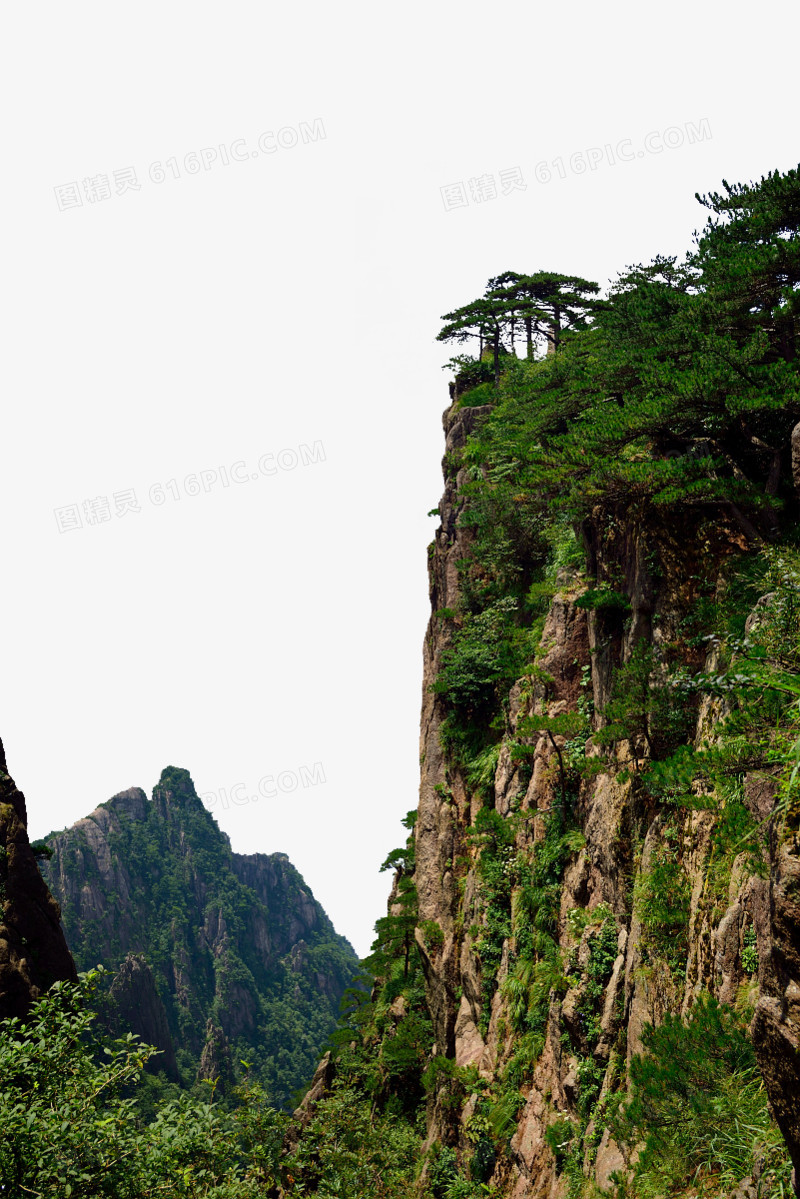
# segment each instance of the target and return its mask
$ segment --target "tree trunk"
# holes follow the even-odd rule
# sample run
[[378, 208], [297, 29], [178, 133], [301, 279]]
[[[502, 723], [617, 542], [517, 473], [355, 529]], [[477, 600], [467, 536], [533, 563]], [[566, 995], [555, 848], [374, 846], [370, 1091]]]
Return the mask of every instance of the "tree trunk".
[[548, 355], [556, 353], [560, 343], [561, 324], [560, 319], [560, 310], [558, 306], [554, 306], [550, 333], [548, 336]]

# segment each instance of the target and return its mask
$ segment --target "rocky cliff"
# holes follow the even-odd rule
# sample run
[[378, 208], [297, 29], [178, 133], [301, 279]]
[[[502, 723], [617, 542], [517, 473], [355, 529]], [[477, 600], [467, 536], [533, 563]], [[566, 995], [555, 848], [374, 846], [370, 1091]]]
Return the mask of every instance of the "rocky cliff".
[[[484, 1148], [484, 1177], [502, 1196], [559, 1196], [612, 1190], [623, 1181], [637, 1155], [614, 1139], [610, 1099], [627, 1095], [626, 1071], [644, 1048], [643, 1031], [662, 1025], [669, 1013], [687, 1018], [702, 996], [729, 1006], [750, 1029], [772, 1109], [797, 1166], [800, 1146], [800, 841], [785, 806], [778, 811], [780, 768], [748, 769], [764, 757], [738, 749], [725, 768], [731, 784], [723, 795], [713, 791], [709, 773], [656, 787], [645, 767], [686, 740], [696, 748], [723, 745], [720, 721], [730, 710], [724, 694], [680, 692], [676, 680], [720, 671], [718, 643], [694, 619], [710, 593], [720, 596], [732, 564], [749, 548], [734, 520], [638, 526], [626, 514], [583, 528], [588, 569], [559, 569], [531, 668], [510, 688], [502, 708], [502, 737], [484, 761], [483, 777], [452, 745], [453, 693], [437, 684], [454, 657], [454, 633], [476, 570], [473, 526], [462, 517], [469, 476], [463, 449], [489, 409], [460, 407], [457, 400], [445, 415], [445, 491], [430, 561], [432, 615], [425, 638], [419, 812], [415, 828], [416, 935], [437, 1054], [452, 1062], [463, 1083], [456, 1103], [450, 1067], [429, 1094], [426, 1151], [433, 1156], [452, 1145], [461, 1163], [476, 1162], [476, 1145]], [[636, 690], [638, 668], [642, 697], [629, 696], [626, 727], [602, 736], [621, 700], [621, 676]], [[764, 1170], [768, 1147], [755, 1145], [753, 1195]], [[504, 1114], [504, 1136], [495, 1135]]]
[[138, 787], [117, 794], [71, 828], [47, 837], [53, 858], [44, 866], [45, 875], [60, 903], [67, 940], [81, 970], [100, 964], [117, 973], [110, 993], [117, 1020], [163, 1051], [157, 1063], [171, 1077], [192, 1082], [202, 1058], [205, 1073], [223, 1041], [235, 1047], [234, 1060], [246, 1058], [269, 1088], [274, 1101], [284, 1105], [309, 1080], [326, 1039], [335, 1026], [339, 1000], [358, 966], [350, 944], [336, 934], [328, 918], [284, 853], [237, 855], [200, 801], [187, 771], [167, 768], [149, 799]]
[[[431, 615], [424, 640], [419, 805], [405, 819], [409, 839], [386, 858], [395, 880], [368, 964], [376, 975], [371, 1000], [351, 1005], [334, 1054], [320, 1067], [293, 1136], [311, 1193], [326, 1175], [319, 1137], [347, 1140], [351, 1121], [361, 1121], [358, 1158], [373, 1165], [364, 1193], [432, 1199], [708, 1196], [731, 1199], [790, 1194], [800, 1129], [800, 784], [800, 556], [788, 521], [776, 529], [771, 509], [747, 517], [732, 504], [668, 506], [610, 500], [595, 483], [583, 519], [519, 481], [526, 462], [538, 454], [560, 470], [543, 434], [524, 429], [535, 402], [508, 385], [499, 407], [469, 403], [481, 393], [455, 390], [445, 415], [445, 488], [429, 560]], [[558, 366], [530, 367], [533, 382]]]
[[32, 1002], [44, 994], [56, 980], [76, 980], [76, 971], [61, 929], [59, 906], [50, 893], [40, 873], [36, 854], [27, 837], [27, 816], [25, 799], [8, 773], [3, 745], [0, 741], [0, 1018], [26, 1016]]

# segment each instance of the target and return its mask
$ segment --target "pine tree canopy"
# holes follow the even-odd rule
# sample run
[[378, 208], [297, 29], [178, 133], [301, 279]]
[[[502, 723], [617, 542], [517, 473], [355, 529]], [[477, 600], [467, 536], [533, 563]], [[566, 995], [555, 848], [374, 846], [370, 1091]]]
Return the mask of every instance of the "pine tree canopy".
[[[528, 357], [505, 356], [491, 414], [471, 451], [474, 462], [488, 463], [488, 482], [515, 488], [519, 501], [552, 510], [552, 505], [580, 520], [600, 505], [609, 511], [635, 504], [679, 509], [698, 505], [725, 511], [749, 539], [771, 533], [775, 510], [792, 494], [790, 433], [800, 418], [800, 377], [796, 355], [800, 314], [800, 174], [795, 170], [743, 185], [723, 184], [723, 191], [698, 198], [709, 214], [685, 258], [663, 257], [625, 269], [600, 300], [597, 285], [577, 277], [546, 272], [529, 275], [507, 272], [490, 280], [485, 298], [452, 314], [439, 339], [455, 336], [458, 313], [488, 311], [503, 335], [527, 320]], [[544, 335], [557, 351], [535, 359], [531, 352], [532, 338]]]

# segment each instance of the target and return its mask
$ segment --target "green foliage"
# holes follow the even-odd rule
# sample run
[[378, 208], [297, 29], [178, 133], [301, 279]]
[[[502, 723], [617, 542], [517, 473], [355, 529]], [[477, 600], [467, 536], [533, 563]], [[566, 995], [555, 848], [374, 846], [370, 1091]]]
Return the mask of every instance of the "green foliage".
[[[618, 930], [614, 918], [609, 915], [589, 937], [589, 956], [582, 998], [576, 1010], [576, 1016], [582, 1031], [583, 1045], [591, 1053], [595, 1048], [600, 1037], [603, 995], [617, 957]], [[579, 1078], [582, 1083], [580, 1099], [584, 1099], [591, 1087], [588, 1076], [582, 1076], [579, 1071]], [[601, 1081], [607, 1064], [603, 1061], [599, 1081]], [[590, 1059], [581, 1068], [588, 1071]]]
[[624, 594], [609, 588], [590, 588], [577, 598], [575, 602], [576, 607], [586, 610], [593, 610], [608, 613], [612, 612], [629, 613], [631, 609], [630, 598]]
[[672, 685], [672, 681], [656, 663], [652, 644], [641, 640], [634, 646], [629, 658], [615, 673], [612, 696], [603, 713], [606, 723], [596, 735], [597, 744], [605, 745], [622, 738], [630, 741], [632, 755], [637, 768], [645, 746], [649, 756], [661, 757], [686, 738], [694, 722], [694, 714], [690, 699]]
[[407, 981], [412, 964], [412, 957], [416, 960], [417, 953], [414, 936], [418, 915], [417, 892], [414, 880], [415, 858], [415, 844], [414, 827], [417, 816], [416, 810], [407, 814], [402, 823], [409, 831], [405, 846], [392, 850], [380, 867], [381, 871], [392, 869], [396, 872], [394, 896], [390, 911], [375, 923], [376, 939], [371, 948], [371, 953], [364, 964], [373, 974], [387, 977], [391, 976], [400, 956], [402, 956], [402, 978]]
[[743, 946], [741, 954], [742, 966], [747, 973], [752, 975], [758, 971], [759, 959], [757, 947], [757, 935], [754, 927], [751, 926], [746, 929], [743, 939]]
[[[568, 986], [557, 941], [557, 926], [562, 878], [565, 865], [584, 842], [578, 830], [566, 828], [561, 811], [553, 811], [546, 817], [544, 838], [534, 846], [530, 856], [516, 860], [513, 876], [517, 882], [512, 913], [514, 948], [510, 971], [503, 985], [511, 1027], [518, 1035], [514, 1051], [505, 1068], [501, 1084], [515, 1091], [528, 1080], [544, 1045], [544, 1034], [552, 995], [564, 995]], [[485, 869], [482, 853], [481, 870]]]
[[11, 1194], [34, 1194], [50, 1199], [107, 1196], [111, 1199], [138, 1199], [143, 1195], [183, 1196], [198, 1199], [248, 1199], [283, 1178], [281, 1156], [287, 1118], [266, 1106], [260, 1089], [248, 1084], [240, 1094], [240, 1106], [234, 1113], [187, 1095], [158, 1104], [154, 1118], [143, 1120], [139, 1100], [143, 1067], [154, 1051], [130, 1034], [114, 1041], [96, 1033], [93, 1006], [101, 976], [97, 971], [82, 975], [78, 985], [61, 983], [36, 1004], [26, 1025], [13, 1018], [0, 1024], [0, 1185]]
[[614, 1137], [630, 1147], [645, 1143], [636, 1165], [633, 1195], [654, 1199], [682, 1192], [692, 1182], [701, 1186], [713, 1184], [714, 1193], [726, 1193], [751, 1172], [756, 1155], [766, 1157], [766, 1185], [783, 1183], [787, 1195], [790, 1165], [781, 1137], [769, 1114], [765, 1091], [757, 1070], [752, 1045], [733, 1011], [718, 1004], [710, 995], [701, 996], [685, 1022], [669, 1012], [660, 1027], [647, 1026], [641, 1037], [646, 1051], [632, 1058], [630, 1102], [619, 1105], [611, 1123]]
[[444, 1196], [451, 1199], [452, 1193], [451, 1186], [458, 1180], [458, 1157], [454, 1148], [436, 1143], [432, 1148], [429, 1160], [428, 1175], [432, 1193], [435, 1199], [440, 1199]]
[[545, 1131], [544, 1138], [546, 1143], [555, 1157], [557, 1174], [561, 1172], [572, 1147], [576, 1131], [575, 1124], [569, 1118], [561, 1117], [549, 1124]]
[[518, 362], [501, 377], [497, 402], [469, 454], [488, 468], [486, 484], [493, 487], [513, 464], [519, 500], [541, 510], [554, 506], [580, 520], [601, 509], [644, 513], [654, 506], [691, 514], [703, 505], [718, 512], [723, 504], [750, 538], [754, 520], [769, 528], [773, 508], [791, 488], [781, 473], [791, 430], [800, 415], [796, 321], [800, 255], [796, 233], [800, 173], [792, 171], [704, 198], [711, 216], [686, 260], [659, 257], [620, 276], [604, 303], [593, 306], [592, 323], [563, 340], [559, 353], [540, 361]]
[[477, 358], [464, 354], [459, 354], [450, 359], [443, 369], [453, 371], [455, 375], [455, 385], [460, 397], [464, 397], [466, 393], [493, 382], [494, 374], [492, 365], [485, 358]]
[[459, 407], [478, 407], [492, 402], [495, 396], [495, 387], [493, 383], [489, 382], [483, 382], [477, 386], [463, 392], [459, 396]]
[[420, 922], [419, 927], [423, 934], [427, 947], [433, 951], [441, 947], [444, 941], [444, 934], [438, 922], [434, 920], [425, 920]]
[[709, 854], [706, 866], [706, 893], [713, 904], [713, 914], [717, 920], [721, 919], [728, 905], [731, 874], [734, 862], [740, 854], [744, 854], [748, 874], [764, 874], [765, 868], [761, 845], [762, 837], [756, 821], [743, 802], [743, 789], [741, 779], [737, 778], [718, 781], [715, 793], [719, 800], [714, 827], [711, 835]]
[[288, 1168], [303, 1188], [294, 1193], [313, 1193], [322, 1196], [350, 1196], [354, 1199], [406, 1199], [412, 1191], [418, 1162], [419, 1132], [406, 1121], [393, 1115], [376, 1113], [359, 1088], [346, 1081], [337, 1081], [330, 1092], [319, 1101]]
[[494, 1146], [490, 1138], [486, 1136], [482, 1136], [476, 1141], [474, 1151], [470, 1159], [469, 1166], [470, 1179], [480, 1183], [488, 1182], [495, 1167], [497, 1156]]
[[497, 600], [483, 611], [473, 616], [465, 616], [463, 625], [455, 632], [452, 643], [444, 653], [442, 667], [433, 686], [434, 693], [447, 696], [448, 704], [465, 717], [480, 720], [492, 712], [500, 692], [506, 692], [520, 674], [528, 655], [529, 647], [523, 632], [516, 629], [513, 618], [518, 606], [513, 596]]
[[687, 877], [672, 847], [660, 841], [653, 849], [648, 869], [640, 874], [636, 881], [634, 897], [637, 912], [642, 922], [644, 946], [652, 953], [666, 960], [673, 972], [680, 975], [685, 969], [688, 946], [688, 927], [690, 904], [690, 890]]

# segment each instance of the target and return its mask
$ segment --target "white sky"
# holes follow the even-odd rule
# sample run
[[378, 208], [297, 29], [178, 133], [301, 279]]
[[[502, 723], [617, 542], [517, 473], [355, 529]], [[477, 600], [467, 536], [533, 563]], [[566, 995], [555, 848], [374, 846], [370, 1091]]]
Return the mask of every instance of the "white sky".
[[[123, 787], [152, 787], [167, 764], [189, 768], [199, 792], [216, 794], [214, 810], [237, 851], [287, 852], [341, 931], [365, 954], [390, 883], [377, 866], [405, 834], [398, 821], [417, 802], [422, 640], [427, 616], [426, 547], [436, 523], [424, 515], [441, 497], [441, 412], [449, 399], [442, 364], [455, 350], [435, 343], [441, 314], [480, 295], [489, 276], [508, 270], [560, 269], [605, 283], [627, 264], [686, 249], [703, 216], [693, 193], [797, 165], [796, 5], [677, 4], [666, 10], [635, 3], [481, 4], [56, 4], [5, 6], [0, 21], [0, 95], [4, 115], [3, 410], [0, 494], [3, 647], [0, 728], [12, 774], [28, 798], [31, 836], [69, 825]], [[440, 187], [461, 183], [467, 203], [446, 209]], [[261, 457], [316, 446], [317, 462]], [[468, 182], [485, 176], [498, 193], [475, 202]], [[500, 173], [516, 168], [526, 186], [502, 194]], [[222, 788], [248, 800], [266, 778], [259, 801], [223, 806]], [[116, 516], [117, 498], [133, 489], [139, 509]], [[571, 155], [595, 147], [591, 172]], [[140, 187], [116, 194], [131, 166]], [[82, 501], [98, 499], [94, 524], [87, 524]], [[223, 487], [220, 466], [245, 476]], [[551, 181], [537, 182], [538, 163], [550, 164]], [[208, 490], [187, 495], [202, 470]]]

